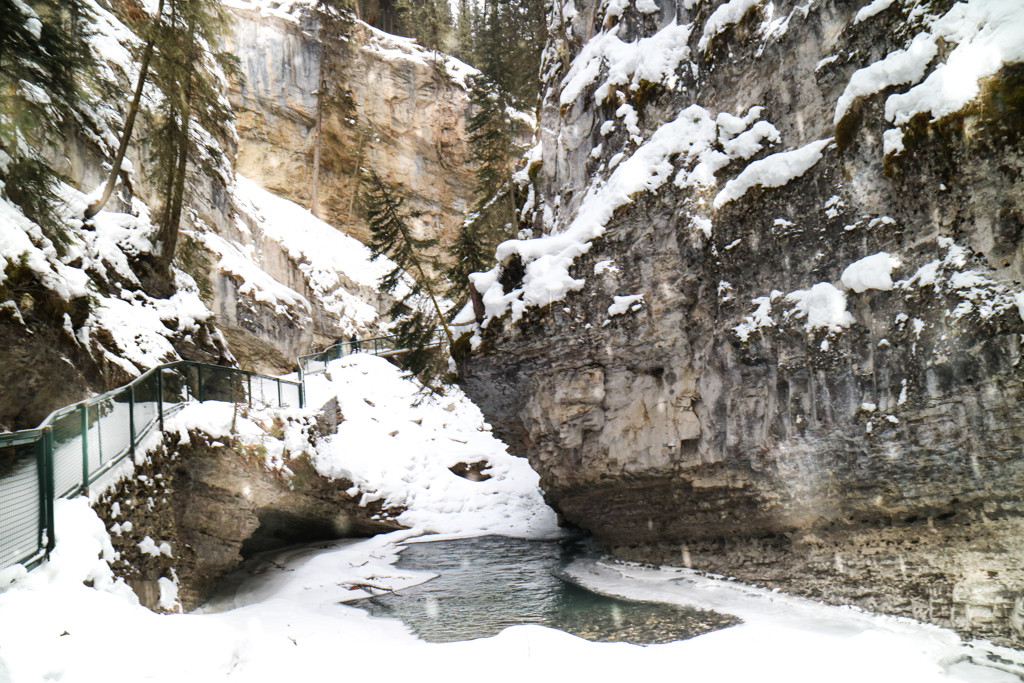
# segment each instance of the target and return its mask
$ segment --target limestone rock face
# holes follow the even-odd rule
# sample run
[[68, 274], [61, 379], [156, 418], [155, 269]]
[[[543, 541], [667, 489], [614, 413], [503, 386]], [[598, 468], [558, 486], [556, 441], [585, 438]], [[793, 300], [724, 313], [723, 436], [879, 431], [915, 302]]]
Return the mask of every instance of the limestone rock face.
[[[541, 132], [543, 167], [537, 175], [537, 231], [584, 243], [566, 274], [578, 282], [562, 300], [537, 301], [540, 268], [553, 240], [511, 249], [501, 281], [504, 295], [532, 304], [517, 322], [508, 314], [488, 320], [480, 347], [463, 365], [464, 385], [500, 434], [539, 471], [547, 499], [567, 520], [591, 531], [619, 556], [695, 567], [840, 602], [922, 618], [1019, 646], [1024, 573], [1020, 567], [1024, 438], [1021, 285], [1024, 268], [1024, 143], [1021, 138], [1023, 66], [1010, 62], [979, 80], [977, 93], [954, 108], [886, 118], [907, 100], [895, 100], [949, 61], [963, 38], [941, 33], [952, 3], [933, 3], [931, 19], [911, 3], [872, 3], [887, 8], [856, 21], [862, 2], [718, 2], [596, 3], [585, 0], [563, 8], [564, 23], [548, 48]], [[859, 72], [916, 41], [936, 46], [914, 74], [879, 84]], [[844, 93], [860, 95], [837, 117]]]
[[422, 212], [419, 226], [424, 234], [448, 242], [462, 221], [472, 197], [474, 181], [465, 129], [468, 105], [467, 91], [457, 80], [440, 72], [445, 55], [435, 67], [431, 53], [357, 22], [350, 40], [320, 33], [314, 18], [307, 14], [262, 16], [257, 10], [233, 9], [234, 23], [231, 50], [240, 59], [244, 78], [232, 94], [240, 140], [236, 169], [270, 191], [306, 207], [310, 206], [315, 129], [322, 60], [336, 67], [341, 60], [348, 83], [328, 84], [333, 88], [350, 90], [355, 113], [347, 117], [337, 103], [324, 102], [320, 185], [321, 219], [365, 242], [369, 234], [356, 203], [355, 184], [360, 166], [373, 168], [384, 180], [401, 188], [410, 210]]

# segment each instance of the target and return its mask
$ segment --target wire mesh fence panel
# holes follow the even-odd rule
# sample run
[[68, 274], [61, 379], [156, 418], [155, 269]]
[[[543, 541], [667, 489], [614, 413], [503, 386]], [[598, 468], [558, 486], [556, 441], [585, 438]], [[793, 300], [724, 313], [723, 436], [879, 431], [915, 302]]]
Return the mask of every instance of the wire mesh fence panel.
[[278, 406], [278, 384], [276, 380], [253, 376], [252, 379], [252, 403], [253, 407], [274, 407]]
[[97, 403], [86, 406], [86, 430], [87, 452], [86, 471], [90, 473], [97, 471], [101, 463], [101, 449], [102, 439], [100, 418], [101, 414], [101, 405]]
[[34, 444], [4, 448], [0, 447], [0, 569], [27, 560], [40, 550], [40, 530], [42, 523], [40, 506], [41, 486], [38, 463], [34, 450]]
[[178, 366], [178, 371], [181, 373], [185, 388], [185, 400], [201, 400], [202, 396], [202, 374], [197, 366], [189, 365], [184, 366]]
[[326, 362], [322, 353], [315, 356], [305, 358], [301, 360], [302, 368], [304, 374], [317, 374], [325, 371], [326, 367]]
[[299, 385], [290, 383], [282, 382], [281, 385], [281, 389], [282, 407], [290, 407], [295, 408], [299, 407], [300, 401], [300, 389]]
[[246, 387], [244, 382], [245, 376], [233, 368], [223, 368], [212, 366], [202, 366], [203, 391], [202, 399], [206, 401], [210, 400], [237, 403], [246, 402]]
[[90, 460], [89, 474], [94, 474], [101, 468], [109, 463], [130, 446], [129, 407], [126, 392], [119, 392], [116, 396], [102, 400], [98, 405], [99, 451], [99, 458], [94, 458], [91, 449], [89, 454]]
[[138, 439], [146, 433], [148, 429], [157, 423], [159, 418], [159, 406], [158, 402], [159, 388], [158, 383], [159, 379], [158, 374], [155, 372], [136, 383], [134, 387], [134, 421], [136, 438]]
[[184, 369], [179, 367], [161, 369], [161, 381], [163, 404], [165, 413], [188, 401], [188, 388], [187, 375]]
[[80, 489], [82, 485], [82, 423], [80, 410], [75, 410], [56, 418], [52, 421], [54, 481], [56, 497], [64, 497]]

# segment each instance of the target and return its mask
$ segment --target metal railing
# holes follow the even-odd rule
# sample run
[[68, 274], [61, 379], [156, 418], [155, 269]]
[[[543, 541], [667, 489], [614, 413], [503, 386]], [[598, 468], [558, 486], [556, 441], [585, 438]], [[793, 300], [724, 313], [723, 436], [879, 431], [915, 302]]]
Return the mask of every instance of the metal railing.
[[[328, 362], [353, 354], [361, 352], [386, 357], [404, 353], [409, 350], [397, 344], [397, 335], [390, 335], [381, 337], [352, 341], [339, 342], [319, 352], [298, 356], [298, 370], [300, 378], [325, 371]], [[443, 329], [439, 329], [434, 332], [434, 340], [426, 347], [430, 348], [440, 344], [443, 338]]]
[[77, 495], [129, 456], [133, 456], [144, 438], [155, 428], [163, 430], [164, 420], [191, 401], [215, 400], [238, 403], [304, 407], [304, 388], [302, 383], [236, 369], [187, 361], [179, 361], [151, 369], [127, 385], [52, 412], [38, 428], [0, 434], [0, 570], [16, 564], [35, 567], [53, 548], [53, 499]]

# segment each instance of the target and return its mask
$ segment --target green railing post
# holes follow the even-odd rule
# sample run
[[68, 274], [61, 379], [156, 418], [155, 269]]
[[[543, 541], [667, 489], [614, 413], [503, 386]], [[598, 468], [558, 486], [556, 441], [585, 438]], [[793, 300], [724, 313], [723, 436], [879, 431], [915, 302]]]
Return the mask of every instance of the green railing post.
[[283, 407], [282, 387], [280, 379], [277, 379], [277, 384], [278, 404], [279, 408]]
[[136, 429], [134, 412], [135, 408], [135, 389], [134, 385], [129, 385], [129, 425], [130, 439], [129, 450], [134, 461], [135, 453]]
[[247, 403], [250, 407], [253, 405], [252, 394], [252, 377], [251, 373], [247, 373], [246, 377], [247, 381]]
[[299, 399], [299, 408], [302, 409], [305, 407], [305, 396], [304, 383], [300, 383], [298, 387]]
[[198, 364], [196, 365], [197, 373], [197, 395], [199, 403], [204, 402], [204, 391], [202, 369], [202, 365]]
[[43, 451], [45, 467], [45, 479], [47, 487], [46, 503], [47, 537], [46, 552], [48, 556], [55, 546], [54, 509], [54, 500], [56, 496], [53, 438], [53, 430], [51, 426], [46, 426], [43, 431]]
[[48, 545], [48, 538], [44, 540], [44, 530], [51, 535], [53, 531], [49, 529], [49, 519], [47, 515], [47, 501], [50, 497], [47, 482], [45, 455], [45, 440], [41, 434], [32, 446], [36, 457], [38, 489], [38, 511], [39, 521], [37, 527], [37, 551]]
[[88, 488], [89, 471], [88, 460], [88, 408], [87, 404], [83, 402], [79, 406], [82, 442], [82, 480], [81, 491], [85, 492]]
[[157, 374], [158, 416], [159, 428], [162, 433], [164, 430], [163, 399], [163, 382], [162, 378], [163, 372], [163, 368], [159, 368], [156, 370]]

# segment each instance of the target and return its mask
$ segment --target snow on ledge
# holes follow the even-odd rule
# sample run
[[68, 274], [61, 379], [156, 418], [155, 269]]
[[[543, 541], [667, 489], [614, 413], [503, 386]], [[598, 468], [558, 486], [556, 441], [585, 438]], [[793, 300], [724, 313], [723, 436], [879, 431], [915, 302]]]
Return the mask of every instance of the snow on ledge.
[[892, 270], [900, 266], [902, 262], [885, 252], [881, 252], [863, 258], [849, 265], [842, 274], [841, 279], [844, 286], [858, 294], [870, 289], [886, 291], [893, 289], [894, 284], [891, 278]]
[[741, 197], [750, 189], [756, 186], [771, 188], [781, 187], [810, 170], [822, 157], [824, 149], [834, 141], [832, 137], [812, 142], [798, 149], [773, 154], [751, 163], [734, 179], [727, 182], [724, 188], [716, 196], [713, 203], [715, 209], [719, 209], [727, 203]]
[[702, 36], [697, 47], [702, 51], [706, 50], [710, 42], [711, 38], [725, 30], [731, 25], [738, 23], [751, 8], [758, 4], [762, 0], [731, 0], [719, 6], [710, 16], [705, 23]]
[[830, 283], [823, 282], [814, 285], [808, 290], [797, 290], [786, 296], [786, 300], [795, 304], [792, 315], [806, 318], [805, 326], [808, 332], [821, 328], [826, 328], [831, 332], [838, 332], [854, 323], [855, 319], [847, 309], [846, 294]]
[[635, 294], [637, 295], [617, 296], [613, 296], [613, 303], [608, 308], [607, 313], [609, 317], [612, 317], [626, 313], [628, 311], [638, 311], [642, 306], [644, 298], [644, 294]]

